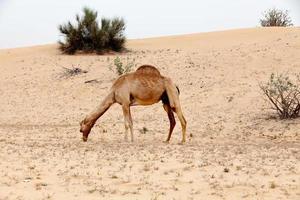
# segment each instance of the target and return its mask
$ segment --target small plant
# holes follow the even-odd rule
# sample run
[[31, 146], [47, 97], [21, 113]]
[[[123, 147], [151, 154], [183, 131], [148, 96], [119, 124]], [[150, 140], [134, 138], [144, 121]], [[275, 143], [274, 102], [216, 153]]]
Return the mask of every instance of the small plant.
[[261, 84], [260, 87], [263, 92], [272, 105], [272, 109], [276, 110], [282, 120], [283, 119], [294, 118], [299, 117], [300, 107], [300, 93], [299, 74], [295, 80], [296, 83], [293, 83], [291, 79], [286, 75], [285, 74], [275, 75], [273, 72], [270, 77], [270, 80], [265, 84]]
[[276, 186], [275, 182], [272, 181], [270, 184], [270, 188], [272, 189], [276, 188]]
[[88, 190], [89, 193], [93, 193], [98, 190], [97, 189], [96, 187], [95, 187]]
[[145, 164], [143, 168], [144, 171], [150, 171], [151, 169], [150, 165], [149, 164]]
[[134, 60], [135, 62], [134, 58], [131, 62], [128, 57], [127, 59], [127, 63], [125, 64], [121, 61], [120, 57], [117, 57], [114, 59], [114, 69], [112, 69], [113, 67], [111, 66], [109, 67], [110, 69], [111, 70], [116, 72], [119, 76], [130, 72], [135, 65]]
[[261, 26], [266, 27], [271, 27], [278, 26], [282, 27], [293, 26], [292, 21], [287, 10], [285, 11], [274, 8], [272, 9], [270, 9], [264, 12], [263, 17], [260, 21]]
[[61, 77], [69, 78], [83, 73], [87, 73], [89, 71], [83, 70], [82, 69], [78, 67], [73, 67], [72, 65], [72, 68], [69, 68], [63, 67], [64, 71], [62, 72]]
[[114, 175], [112, 175], [111, 178], [114, 179], [118, 179], [118, 176]]
[[143, 127], [143, 128], [139, 130], [141, 134], [146, 134], [148, 131], [149, 130], [145, 127]]
[[65, 40], [64, 42], [60, 41], [58, 42], [60, 46], [59, 47], [62, 52], [68, 54], [74, 54], [78, 51], [87, 52], [87, 53], [92, 52], [102, 53], [110, 50], [120, 52], [118, 51], [123, 51], [126, 39], [124, 35], [125, 27], [125, 21], [121, 18], [116, 18], [112, 19], [102, 18], [100, 25], [97, 20], [98, 13], [89, 8], [83, 8], [83, 15], [81, 18], [77, 13], [76, 18], [76, 23], [75, 25], [69, 22], [58, 27], [59, 31], [63, 34]]

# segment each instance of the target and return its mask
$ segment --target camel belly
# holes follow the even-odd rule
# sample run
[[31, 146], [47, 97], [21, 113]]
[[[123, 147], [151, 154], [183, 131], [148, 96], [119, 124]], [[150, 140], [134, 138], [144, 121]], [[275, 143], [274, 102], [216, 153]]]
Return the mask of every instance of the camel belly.
[[153, 100], [155, 99], [150, 100], [146, 101], [148, 100], [134, 99], [132, 100], [130, 105], [132, 106], [143, 105], [143, 106], [150, 105], [157, 103], [160, 99]]

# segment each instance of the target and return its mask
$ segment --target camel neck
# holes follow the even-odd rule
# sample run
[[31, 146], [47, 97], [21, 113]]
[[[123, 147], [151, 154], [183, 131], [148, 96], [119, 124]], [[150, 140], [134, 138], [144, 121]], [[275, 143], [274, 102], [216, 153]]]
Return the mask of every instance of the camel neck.
[[102, 102], [88, 117], [88, 120], [92, 126], [93, 126], [96, 121], [108, 110], [113, 103], [115, 103], [114, 97], [113, 93], [110, 93]]

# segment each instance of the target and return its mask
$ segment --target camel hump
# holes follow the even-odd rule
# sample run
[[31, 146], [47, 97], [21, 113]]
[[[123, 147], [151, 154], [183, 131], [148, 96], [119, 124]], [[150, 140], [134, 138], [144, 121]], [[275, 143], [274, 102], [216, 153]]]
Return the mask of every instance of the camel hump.
[[160, 74], [159, 70], [155, 67], [150, 65], [143, 65], [139, 67], [136, 71], [136, 72], [141, 73], [153, 74], [160, 75]]

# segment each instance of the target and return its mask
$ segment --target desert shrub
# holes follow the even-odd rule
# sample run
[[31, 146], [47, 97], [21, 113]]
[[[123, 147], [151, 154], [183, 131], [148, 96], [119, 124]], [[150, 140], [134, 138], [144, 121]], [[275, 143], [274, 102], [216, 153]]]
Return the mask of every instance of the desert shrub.
[[276, 75], [272, 73], [268, 82], [264, 84], [261, 84], [260, 87], [267, 98], [271, 104], [272, 108], [272, 109], [276, 110], [280, 118], [283, 119], [294, 118], [299, 117], [300, 105], [300, 92], [299, 75], [295, 77], [293, 82], [288, 75], [284, 74]]
[[145, 127], [144, 127], [138, 131], [142, 134], [146, 134], [149, 130]]
[[130, 60], [127, 56], [127, 60], [126, 65], [124, 61], [124, 64], [121, 59], [119, 58], [121, 57], [116, 57], [113, 64], [114, 66], [111, 65], [109, 66], [110, 70], [114, 71], [118, 75], [122, 75], [127, 73], [131, 71], [134, 66], [136, 66], [134, 58], [133, 60]]
[[264, 12], [263, 17], [260, 21], [261, 26], [265, 27], [280, 26], [282, 27], [293, 26], [292, 21], [287, 10], [285, 11], [274, 8], [272, 9], [270, 9]]
[[97, 20], [98, 13], [88, 8], [83, 8], [83, 15], [81, 18], [77, 13], [76, 18], [76, 23], [75, 25], [70, 22], [59, 26], [58, 28], [60, 32], [64, 37], [64, 41], [59, 41], [59, 47], [62, 52], [68, 54], [73, 54], [77, 51], [102, 53], [109, 50], [116, 51], [120, 51], [124, 49], [126, 39], [124, 35], [125, 27], [125, 21], [121, 18], [116, 18], [112, 19], [102, 18], [100, 25]]
[[69, 78], [80, 74], [87, 73], [89, 72], [78, 67], [73, 67], [72, 65], [72, 68], [69, 68], [63, 67], [63, 71], [60, 76], [62, 78]]

